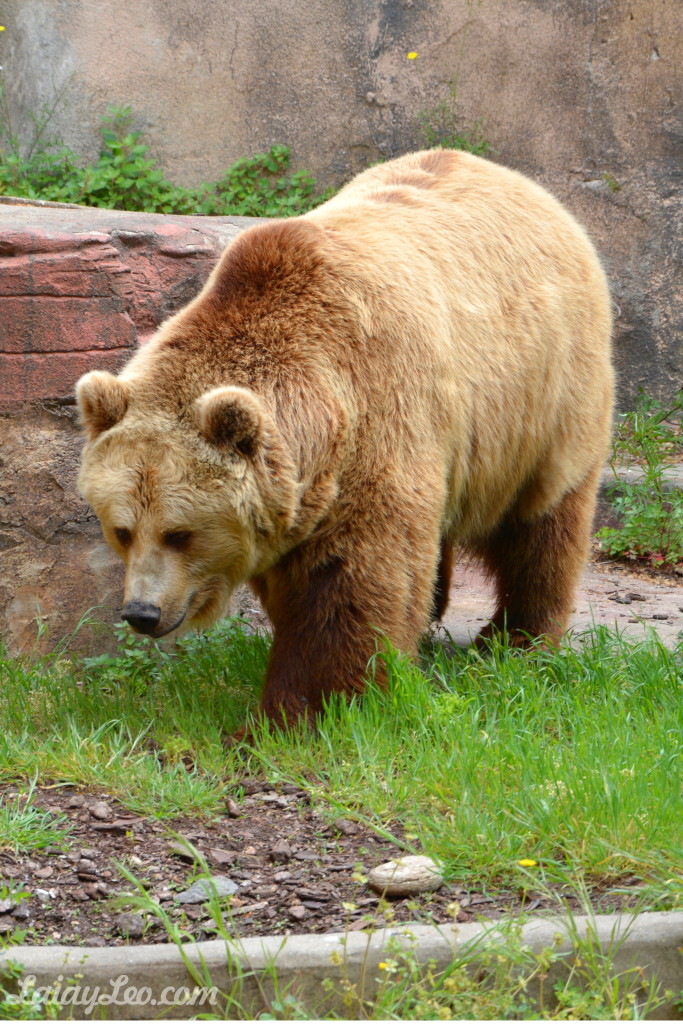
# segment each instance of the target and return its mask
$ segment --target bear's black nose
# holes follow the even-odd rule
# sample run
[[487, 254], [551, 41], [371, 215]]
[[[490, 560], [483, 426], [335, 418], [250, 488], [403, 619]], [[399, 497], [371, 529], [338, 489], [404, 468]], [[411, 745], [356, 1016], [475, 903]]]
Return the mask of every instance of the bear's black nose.
[[133, 629], [142, 634], [151, 635], [158, 625], [161, 617], [161, 608], [148, 603], [132, 601], [125, 605], [121, 613], [123, 620], [129, 623]]

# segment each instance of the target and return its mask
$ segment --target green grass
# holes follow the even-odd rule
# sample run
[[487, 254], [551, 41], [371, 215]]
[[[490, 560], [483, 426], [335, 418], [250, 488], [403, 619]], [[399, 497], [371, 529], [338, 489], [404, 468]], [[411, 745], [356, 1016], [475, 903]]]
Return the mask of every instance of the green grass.
[[[249, 754], [224, 748], [223, 736], [238, 727], [258, 698], [268, 653], [268, 639], [248, 634], [240, 623], [226, 622], [210, 635], [182, 641], [176, 655], [155, 653], [149, 644], [125, 640], [121, 656], [81, 660], [59, 656], [34, 664], [5, 658], [0, 664], [4, 700], [0, 709], [0, 780], [36, 779], [103, 787], [136, 812], [168, 818], [181, 814], [223, 814], [226, 788], [248, 770], [302, 783], [331, 817], [346, 815], [369, 823], [381, 833], [401, 836], [406, 849], [423, 851], [442, 860], [450, 878], [465, 886], [533, 888], [541, 884], [617, 884], [624, 874], [636, 875], [652, 887], [653, 898], [680, 903], [683, 878], [680, 823], [683, 819], [683, 646], [668, 651], [653, 634], [638, 642], [599, 628], [586, 636], [579, 649], [523, 654], [495, 645], [487, 656], [470, 651], [448, 656], [438, 643], [426, 650], [421, 668], [391, 651], [383, 655], [390, 671], [388, 693], [370, 686], [362, 702], [333, 701], [317, 732], [296, 731], [288, 736], [261, 730]], [[538, 862], [532, 869], [518, 864], [521, 858]]]
[[641, 392], [634, 411], [621, 415], [614, 436], [611, 462], [613, 467], [621, 465], [640, 465], [643, 477], [631, 483], [616, 482], [610, 487], [612, 503], [619, 522], [616, 526], [603, 527], [597, 535], [603, 550], [610, 556], [645, 561], [652, 567], [675, 566], [683, 562], [683, 490], [666, 486], [665, 466], [683, 458], [683, 391], [677, 394], [672, 402], [665, 406]]
[[150, 644], [127, 638], [120, 643], [120, 655], [79, 660], [62, 654], [38, 661], [0, 658], [0, 685], [4, 694], [0, 715], [0, 779], [40, 778], [105, 788], [138, 812], [166, 818], [185, 813], [216, 814], [222, 808], [227, 781], [223, 734], [238, 728], [261, 686], [269, 645], [265, 638], [248, 636], [240, 625], [229, 621], [216, 628], [210, 641], [201, 635], [180, 642], [175, 657], [163, 653]]
[[[260, 760], [288, 777], [303, 780], [336, 810], [390, 831], [398, 823], [405, 827], [407, 845], [418, 845], [444, 863], [450, 877], [465, 885], [510, 885], [533, 888], [539, 879], [615, 881], [626, 871], [651, 880], [674, 876], [683, 883], [680, 823], [683, 818], [681, 775], [683, 748], [683, 669], [681, 648], [671, 653], [653, 636], [637, 643], [599, 629], [587, 637], [582, 649], [521, 655], [497, 646], [487, 657], [471, 652], [451, 658], [436, 650], [424, 672], [391, 652], [387, 657], [391, 685], [387, 695], [371, 690], [361, 705], [334, 704], [317, 737], [293, 736], [287, 745], [265, 735], [257, 745]], [[537, 860], [534, 870], [520, 868], [519, 859]]]
[[[37, 662], [1, 658], [0, 781], [100, 786], [136, 812], [160, 816], [225, 814], [226, 789], [246, 773], [262, 772], [273, 782], [288, 780], [304, 785], [323, 814], [356, 818], [443, 862], [449, 879], [467, 889], [554, 894], [559, 909], [565, 896], [575, 896], [589, 912], [592, 893], [618, 888], [626, 875], [642, 880], [639, 909], [680, 907], [683, 903], [683, 862], [680, 824], [683, 819], [683, 644], [670, 651], [653, 634], [635, 641], [598, 627], [574, 647], [522, 654], [495, 644], [487, 654], [457, 651], [450, 657], [435, 639], [425, 644], [420, 666], [388, 649], [389, 687], [385, 693], [370, 685], [363, 701], [333, 701], [316, 732], [273, 733], [260, 729], [249, 751], [224, 748], [223, 736], [240, 725], [258, 698], [268, 653], [269, 639], [248, 633], [239, 621], [226, 621], [208, 635], [183, 640], [173, 655], [121, 632], [119, 655], [79, 660], [62, 652]], [[301, 1001], [295, 988], [280, 985], [275, 966], [252, 1007], [238, 966], [227, 998], [229, 1015], [237, 1019], [343, 1019], [638, 1018], [663, 995], [636, 970], [615, 974], [612, 953], [601, 952], [590, 936], [573, 938], [570, 954], [553, 947], [534, 954], [521, 941], [517, 924], [511, 919], [493, 946], [458, 953], [445, 973], [419, 961], [409, 947], [386, 948], [381, 964], [368, 967], [366, 990], [345, 978], [343, 956], [323, 983], [315, 1008]], [[31, 783], [27, 799], [12, 798], [0, 804], [0, 831], [12, 849], [40, 848], [45, 836], [54, 847], [59, 822], [43, 821], [32, 805]], [[123, 868], [132, 888], [126, 904], [161, 920], [170, 940], [185, 948], [179, 926]], [[217, 932], [232, 949], [236, 932], [221, 900], [209, 901]], [[14, 1017], [54, 1016], [55, 1007], [6, 1004]], [[210, 984], [200, 971], [195, 982]], [[388, 921], [392, 908], [380, 907]]]
[[0, 797], [0, 850], [10, 850], [16, 853], [27, 853], [44, 850], [49, 847], [65, 848], [69, 846], [68, 837], [69, 827], [66, 817], [37, 809], [33, 804], [34, 784], [30, 784], [27, 794]]

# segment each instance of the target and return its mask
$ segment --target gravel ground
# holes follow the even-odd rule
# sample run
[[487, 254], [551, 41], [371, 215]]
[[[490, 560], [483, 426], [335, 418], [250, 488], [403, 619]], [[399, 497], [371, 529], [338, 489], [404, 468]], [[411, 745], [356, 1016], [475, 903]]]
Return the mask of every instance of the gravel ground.
[[[202, 853], [215, 877], [228, 878], [238, 887], [231, 899], [232, 929], [242, 937], [269, 934], [319, 933], [358, 930], [391, 922], [463, 922], [527, 911], [540, 913], [558, 904], [539, 894], [505, 891], [495, 894], [444, 885], [438, 892], [394, 900], [384, 905], [363, 879], [363, 872], [402, 853], [396, 846], [350, 820], [340, 819], [330, 824], [311, 810], [306, 792], [285, 784], [274, 791], [260, 779], [240, 779], [222, 817], [212, 822], [184, 819], [168, 823], [133, 816], [104, 793], [87, 793], [67, 786], [36, 789], [34, 805], [55, 815], [55, 835], [70, 823], [72, 844], [66, 852], [56, 848], [28, 856], [0, 853], [0, 934], [25, 944], [59, 944], [93, 946], [168, 942], [166, 931], [154, 920], [113, 904], [113, 899], [133, 890], [117, 866], [124, 863], [190, 939], [215, 938], [215, 928], [205, 903], [179, 903], [198, 875], [197, 866], [187, 858], [187, 849], [169, 834], [169, 826]], [[619, 879], [620, 889], [633, 887], [626, 895], [596, 889], [591, 895], [597, 910], [622, 909], [638, 898], [637, 878]], [[21, 899], [12, 898], [10, 891], [24, 893]], [[0, 792], [12, 797], [11, 786]]]

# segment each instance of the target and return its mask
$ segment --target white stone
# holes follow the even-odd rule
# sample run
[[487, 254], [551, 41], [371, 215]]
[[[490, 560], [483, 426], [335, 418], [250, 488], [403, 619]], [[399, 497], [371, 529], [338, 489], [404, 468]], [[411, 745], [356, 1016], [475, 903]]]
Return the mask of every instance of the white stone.
[[372, 869], [368, 875], [368, 884], [375, 891], [390, 897], [402, 897], [439, 889], [444, 883], [442, 871], [435, 861], [425, 855], [410, 855], [386, 862]]

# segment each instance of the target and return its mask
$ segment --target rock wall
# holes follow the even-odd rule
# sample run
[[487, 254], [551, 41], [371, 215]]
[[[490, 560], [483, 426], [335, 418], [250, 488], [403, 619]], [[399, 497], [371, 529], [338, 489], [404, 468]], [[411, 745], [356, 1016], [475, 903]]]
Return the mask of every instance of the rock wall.
[[90, 623], [72, 635], [85, 615], [93, 622], [111, 623], [119, 617], [122, 575], [120, 564], [103, 542], [97, 520], [75, 490], [81, 442], [73, 401], [74, 384], [80, 375], [93, 367], [115, 370], [163, 319], [188, 301], [199, 290], [226, 243], [248, 222], [242, 219], [180, 218], [77, 209], [72, 210], [0, 205], [0, 635], [13, 653], [48, 650], [66, 641], [70, 649], [100, 650], [112, 644], [111, 629], [98, 632]]
[[29, 113], [52, 109], [46, 135], [57, 134], [85, 157], [96, 156], [99, 119], [110, 104], [131, 105], [154, 153], [172, 179], [189, 184], [216, 177], [234, 160], [282, 141], [292, 147], [295, 165], [311, 168], [323, 183], [338, 183], [368, 164], [424, 144], [420, 120], [451, 133], [480, 123], [497, 159], [541, 180], [569, 205], [590, 230], [604, 258], [612, 282], [617, 318], [617, 357], [622, 403], [629, 404], [640, 385], [660, 397], [670, 396], [683, 383], [682, 302], [683, 213], [680, 202], [683, 131], [683, 75], [683, 4], [678, 0], [312, 0], [221, 0], [148, 0], [4, 0], [0, 53], [7, 105], [15, 130], [28, 146], [34, 132]]

